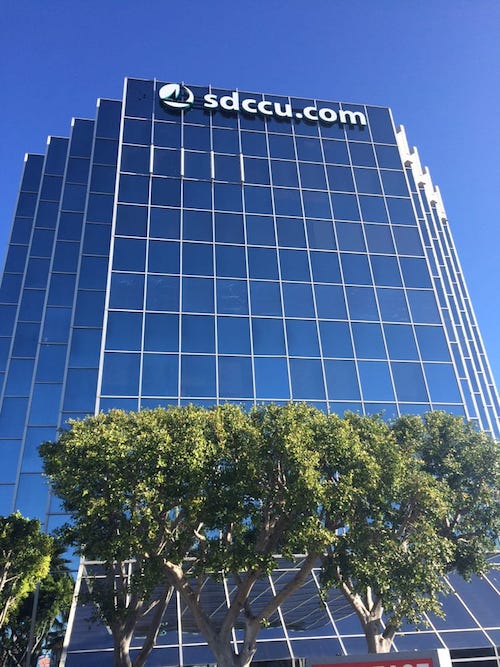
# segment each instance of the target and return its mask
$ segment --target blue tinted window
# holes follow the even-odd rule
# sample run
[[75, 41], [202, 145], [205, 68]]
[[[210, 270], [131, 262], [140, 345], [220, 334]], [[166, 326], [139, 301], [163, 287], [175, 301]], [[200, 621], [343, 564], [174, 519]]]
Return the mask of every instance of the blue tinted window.
[[171, 314], [146, 313], [145, 324], [144, 349], [148, 351], [171, 352], [178, 351], [179, 329], [178, 316]]
[[238, 133], [229, 129], [222, 129], [214, 128], [212, 132], [213, 146], [213, 150], [219, 153], [230, 153], [235, 154], [239, 153], [239, 144]]
[[374, 282], [378, 285], [393, 286], [397, 287], [402, 285], [402, 281], [400, 275], [398, 263], [395, 257], [382, 256], [378, 255], [371, 255], [371, 262], [374, 278]]
[[96, 135], [100, 137], [111, 138], [118, 138], [120, 130], [120, 119], [122, 108], [121, 102], [113, 100], [100, 100], [97, 118]]
[[251, 278], [272, 279], [278, 279], [278, 270], [276, 250], [264, 248], [248, 248], [248, 254], [249, 274]]
[[389, 356], [390, 359], [399, 360], [417, 360], [418, 356], [412, 328], [408, 325], [386, 324], [384, 327]]
[[[66, 176], [67, 182], [71, 182], [85, 184], [87, 183], [90, 164], [89, 160], [78, 158], [71, 158], [68, 163], [67, 173]], [[95, 160], [96, 164], [99, 160]], [[113, 162], [109, 162], [109, 164], [113, 164]], [[108, 142], [107, 140], [100, 140]]]
[[314, 248], [330, 250], [335, 249], [336, 245], [333, 226], [330, 221], [314, 220], [307, 220], [308, 243], [310, 248]]
[[135, 236], [146, 236], [147, 228], [147, 217], [148, 209], [144, 206], [118, 205], [116, 217], [116, 234], [120, 235]]
[[[269, 187], [259, 186], [244, 185], [245, 205], [245, 209], [247, 213], [258, 213], [271, 214], [273, 211], [271, 197], [271, 191]], [[236, 210], [241, 210], [241, 206], [240, 208]]]
[[46, 286], [49, 266], [49, 259], [30, 259], [27, 268], [25, 282], [25, 287], [42, 288]]
[[152, 396], [176, 396], [178, 385], [178, 356], [165, 354], [144, 354], [143, 359], [142, 386], [142, 394]]
[[75, 314], [75, 326], [101, 326], [102, 322], [104, 307], [105, 292], [79, 291], [77, 298]]
[[44, 328], [43, 329], [42, 338], [43, 342], [65, 342], [68, 340], [71, 316], [71, 310], [68, 308], [64, 308], [48, 307], [46, 311]]
[[350, 314], [351, 319], [362, 320], [378, 320], [378, 316], [374, 293], [374, 289], [367, 287], [347, 287], [346, 291]]
[[286, 320], [286, 326], [289, 356], [310, 356], [315, 357], [319, 356], [319, 347], [316, 322], [312, 320]]
[[52, 424], [57, 424], [62, 388], [62, 384], [49, 384], [45, 383], [36, 385], [33, 394], [29, 419], [29, 423], [33, 425]]
[[144, 276], [130, 273], [113, 273], [111, 281], [110, 307], [124, 309], [141, 310], [143, 306]]
[[355, 195], [334, 193], [331, 195], [332, 201], [334, 217], [337, 220], [352, 220], [356, 221], [360, 219], [356, 197]]
[[384, 190], [385, 194], [390, 195], [409, 196], [408, 188], [404, 174], [402, 171], [386, 171], [382, 170], [381, 173]]
[[392, 239], [390, 228], [383, 225], [366, 224], [364, 227], [366, 237], [369, 251], [373, 253], [394, 253], [394, 245]]
[[409, 315], [405, 297], [403, 290], [397, 289], [388, 289], [378, 288], [377, 291], [382, 320], [386, 321], [401, 322], [409, 322]]
[[347, 165], [349, 164], [349, 157], [346, 143], [345, 141], [323, 140], [323, 148], [326, 162], [334, 164]]
[[228, 243], [244, 243], [243, 216], [235, 214], [219, 212], [215, 214], [215, 238], [217, 242]]
[[275, 239], [274, 222], [272, 217], [250, 215], [246, 215], [246, 222], [247, 240], [250, 245], [275, 245]]
[[353, 352], [349, 327], [346, 322], [334, 322], [322, 321], [320, 324], [320, 333], [322, 348], [322, 352], [325, 357], [352, 358]]
[[120, 178], [119, 193], [119, 200], [123, 202], [138, 203], [147, 203], [148, 201], [149, 180], [147, 176], [142, 176], [122, 174]]
[[141, 350], [142, 323], [142, 313], [120, 312], [110, 312], [108, 316], [106, 343], [107, 350]]
[[303, 194], [304, 211], [306, 216], [327, 219], [331, 219], [331, 211], [329, 197], [326, 192], [322, 192], [306, 190], [303, 190], [302, 196]]
[[400, 259], [401, 269], [406, 287], [422, 288], [431, 287], [432, 285], [429, 273], [425, 259], [403, 257]]
[[208, 126], [202, 127], [185, 124], [184, 127], [184, 148], [189, 149], [208, 151], [211, 149], [210, 142], [210, 129]]
[[355, 191], [352, 173], [351, 169], [348, 167], [332, 166], [328, 165], [327, 170], [330, 190], [345, 192], [353, 192]]
[[367, 107], [367, 112], [373, 140], [375, 142], [396, 144], [395, 137], [389, 110], [385, 108], [373, 107]]
[[387, 214], [383, 198], [379, 196], [370, 196], [360, 195], [359, 198], [360, 207], [363, 220], [369, 222], [376, 222], [387, 223], [388, 221]]
[[213, 316], [195, 315], [182, 315], [182, 348], [183, 352], [215, 352], [215, 322]]
[[169, 238], [176, 239], [180, 238], [180, 213], [179, 209], [170, 209], [151, 207], [150, 212], [150, 236], [160, 238]]
[[424, 365], [430, 396], [432, 402], [461, 402], [461, 399], [455, 374], [451, 364], [436, 364], [426, 363]]
[[151, 141], [151, 121], [125, 119], [124, 126], [123, 141], [127, 143], [150, 145]]
[[358, 168], [354, 168], [354, 173], [358, 192], [374, 194], [381, 194], [382, 192], [378, 171], [374, 169]]
[[83, 220], [81, 213], [73, 213], [63, 212], [60, 217], [58, 233], [58, 240], [74, 240], [79, 241], [81, 236], [81, 231]]
[[401, 157], [398, 148], [395, 146], [384, 146], [377, 145], [375, 148], [379, 165], [382, 168], [397, 169], [401, 169], [402, 167]]
[[[113, 210], [114, 197], [112, 195], [102, 194], [90, 194], [88, 199], [87, 216], [87, 221], [98, 222], [111, 222]], [[59, 238], [61, 235], [60, 228], [59, 230]]]
[[354, 322], [352, 325], [352, 330], [356, 355], [358, 358], [373, 359], [386, 359], [386, 354], [381, 328], [379, 324], [363, 323], [358, 323]]
[[279, 284], [275, 282], [255, 281], [250, 281], [250, 291], [252, 307], [252, 313], [255, 315], [260, 315], [264, 316], [269, 315], [281, 315], [282, 313], [280, 289]]
[[114, 167], [106, 166], [97, 166], [93, 166], [90, 188], [92, 192], [109, 193], [114, 193], [116, 173]]
[[182, 310], [188, 312], [214, 312], [214, 281], [210, 278], [190, 278], [184, 277], [182, 287]]
[[[180, 176], [180, 151], [176, 150], [166, 150], [156, 149], [154, 155], [154, 161], [153, 170], [155, 174], [166, 176]], [[188, 157], [185, 161], [185, 176], [196, 175], [187, 172], [191, 165], [191, 161]], [[205, 174], [195, 176], [204, 178]], [[148, 170], [149, 168], [149, 155], [148, 157]]]
[[356, 400], [360, 398], [359, 388], [354, 361], [335, 361], [325, 360], [325, 369], [328, 391], [328, 396], [331, 399], [344, 400]]
[[424, 361], [450, 361], [450, 354], [442, 327], [429, 326], [415, 326], [416, 334], [421, 356]]
[[368, 259], [366, 255], [347, 253], [341, 253], [341, 259], [345, 283], [367, 285], [372, 283]]
[[[118, 142], [113, 140], [105, 139], [96, 139], [94, 147], [94, 163], [101, 164], [116, 165], [118, 150]], [[76, 161], [74, 160], [70, 160], [70, 164]], [[88, 169], [88, 163], [85, 169]], [[82, 165], [79, 169], [83, 169]]]
[[330, 319], [347, 319], [347, 315], [343, 289], [341, 286], [331, 285], [315, 285], [316, 302], [318, 317]]
[[97, 329], [74, 329], [72, 339], [70, 361], [70, 366], [77, 367], [97, 367], [99, 363], [101, 336], [101, 331]]
[[351, 156], [352, 164], [359, 166], [376, 166], [375, 159], [372, 146], [366, 143], [357, 143], [349, 142], [349, 148]]
[[317, 139], [301, 137], [297, 137], [296, 140], [298, 160], [317, 162], [322, 162], [323, 158], [320, 141]]
[[102, 386], [102, 394], [131, 396], [138, 395], [139, 387], [139, 378], [140, 354], [112, 353], [106, 353], [104, 357], [104, 362]]
[[[161, 241], [150, 241], [149, 246], [149, 257], [148, 259], [149, 271], [161, 273], [179, 273], [179, 244], [175, 242]], [[185, 244], [183, 249], [184, 251], [184, 258], [190, 254], [192, 244]], [[189, 273], [190, 262], [188, 258], [185, 268], [187, 273]]]
[[415, 225], [416, 223], [415, 216], [412, 205], [411, 200], [399, 198], [387, 197], [386, 200], [391, 220], [393, 224], [400, 224]]
[[28, 406], [28, 398], [4, 398], [0, 415], [0, 426], [3, 436], [9, 438], [19, 438], [23, 435], [27, 406]]
[[48, 496], [48, 481], [40, 474], [21, 474], [20, 476], [15, 507], [22, 515], [31, 518], [43, 519], [46, 511]]
[[[43, 310], [45, 296], [45, 292], [42, 290], [32, 290], [24, 289], [19, 314], [19, 319], [23, 321], [39, 321]], [[2, 309], [1, 315], [4, 316], [4, 309]]]
[[324, 166], [321, 164], [303, 163], [299, 163], [300, 174], [301, 178], [301, 185], [303, 188], [307, 188], [323, 190], [327, 189]]
[[298, 187], [298, 180], [297, 167], [295, 162], [291, 162], [279, 160], [272, 160], [271, 163], [273, 185], [293, 187]]
[[241, 136], [242, 150], [245, 155], [260, 156], [267, 156], [267, 150], [266, 135], [247, 131], [242, 131]]
[[409, 227], [402, 227], [394, 226], [393, 230], [397, 249], [399, 254], [416, 255], [422, 255], [424, 254], [419, 234], [417, 229]]
[[254, 353], [258, 355], [285, 355], [285, 348], [283, 324], [282, 319], [252, 318], [252, 325]]
[[80, 271], [80, 278], [79, 287], [86, 289], [104, 289], [106, 285], [108, 266], [108, 258], [106, 257], [83, 256], [82, 259]]
[[154, 122], [154, 145], [158, 146], [176, 148], [180, 148], [180, 135], [181, 125], [178, 123], [174, 123]]
[[312, 268], [313, 279], [318, 282], [341, 282], [340, 275], [339, 257], [337, 253], [321, 252], [313, 252], [310, 253]]
[[271, 157], [295, 160], [295, 151], [292, 137], [274, 134], [270, 134], [268, 138], [269, 140], [269, 148]]
[[340, 250], [359, 251], [365, 251], [365, 244], [362, 227], [360, 224], [345, 223], [336, 223], [335, 226], [337, 234], [338, 244]]
[[218, 342], [218, 352], [221, 354], [250, 354], [250, 331], [248, 318], [238, 317], [219, 317], [217, 320]]
[[[0, 446], [0, 448], [2, 459], [2, 466], [0, 470], [0, 483], [12, 482], [17, 478], [17, 471], [21, 442], [14, 440], [3, 440]], [[10, 510], [10, 506], [7, 511], [0, 510], [1, 515], [9, 514]], [[37, 444], [42, 442], [48, 438], [41, 438]]]
[[298, 283], [283, 283], [283, 289], [284, 311], [286, 316], [293, 317], [315, 317], [312, 293], [312, 288], [310, 284]]
[[306, 251], [298, 250], [280, 250], [279, 257], [280, 255], [281, 276], [283, 280], [304, 281], [309, 281], [310, 279], [308, 256]]
[[213, 247], [211, 244], [189, 243], [184, 243], [182, 248], [183, 256], [183, 271], [185, 274], [213, 276]]
[[369, 401], [390, 401], [394, 400], [394, 395], [389, 370], [388, 364], [383, 362], [371, 361], [362, 361], [358, 363], [358, 367], [363, 396], [363, 399]]
[[183, 217], [183, 240], [206, 241], [213, 241], [212, 213], [208, 211], [193, 211], [185, 210]]
[[57, 176], [45, 176], [42, 182], [41, 194], [41, 198], [46, 200], [59, 201], [62, 185], [62, 178]]
[[211, 178], [211, 171], [210, 154], [206, 152], [199, 152], [185, 151], [184, 156], [184, 175], [189, 178], [203, 179], [207, 180]]
[[[21, 246], [11, 245], [8, 251], [4, 270], [13, 273], [23, 273], [27, 254], [27, 246]], [[32, 251], [31, 255], [41, 255], [44, 249], [40, 249], [37, 253]], [[45, 256], [50, 256], [49, 253], [45, 253]], [[38, 230], [42, 232], [46, 230]]]
[[28, 396], [30, 392], [34, 366], [34, 361], [31, 359], [12, 359], [10, 365], [8, 378], [6, 386], [6, 394], [10, 396]]
[[302, 220], [293, 218], [278, 218], [277, 223], [278, 245], [286, 247], [292, 247], [305, 248], [305, 240], [304, 225]]
[[0, 292], [0, 301], [4, 303], [17, 303], [21, 288], [23, 276], [10, 274], [5, 273], [3, 277]]
[[227, 314], [248, 314], [248, 303], [247, 282], [242, 280], [216, 279], [217, 306], [217, 312]]
[[433, 292], [421, 290], [408, 290], [407, 295], [413, 320], [414, 322], [429, 323], [440, 323], [440, 318], [435, 298]]
[[[55, 174], [63, 174], [65, 165], [68, 144], [68, 140], [63, 138], [50, 137], [47, 152], [47, 158], [45, 166], [46, 173]], [[74, 132], [80, 134], [79, 138], [83, 138], [82, 133], [77, 131], [84, 128], [77, 127], [79, 129]], [[90, 136], [89, 134], [86, 138], [88, 143]], [[75, 135], [75, 141], [77, 138]]]
[[[69, 306], [73, 306], [73, 300], [75, 287], [76, 277], [75, 275], [59, 274], [53, 274], [50, 283], [48, 302], [49, 305]], [[97, 283], [97, 279], [96, 281], [89, 281], [89, 286], [95, 286], [90, 284], [92, 282]]]
[[399, 401], [420, 402], [428, 402], [421, 365], [417, 363], [395, 362], [391, 364], [396, 390], [397, 398]]
[[251, 357], [219, 357], [218, 361], [219, 367], [219, 393], [221, 398], [228, 397], [228, 398], [249, 397], [253, 397], [253, 389]]
[[321, 363], [319, 360], [305, 359], [290, 359], [290, 367], [292, 386], [293, 399], [306, 400], [310, 399], [317, 400], [325, 400], [325, 391]]
[[280, 188], [273, 188], [275, 207], [275, 211], [277, 215], [290, 216], [302, 216], [302, 205], [299, 190]]
[[[109, 250], [111, 231], [111, 227], [108, 225], [88, 223], [86, 226], [83, 247], [83, 251], [87, 254], [106, 255]], [[79, 247], [77, 243], [70, 244], [66, 243], [62, 244], [59, 241], [56, 245], [55, 265], [54, 270], [73, 270], [78, 265], [74, 258], [78, 256]], [[65, 247], [60, 250], [61, 244]], [[68, 259], [63, 258], [69, 255]]]
[[216, 247], [216, 268], [218, 276], [227, 277], [246, 277], [246, 267], [245, 248], [240, 246], [221, 245], [217, 244]]
[[256, 394], [257, 399], [286, 399], [290, 398], [290, 392], [288, 380], [288, 370], [285, 358], [254, 358], [255, 372]]
[[[153, 177], [151, 187], [151, 204], [161, 206], [180, 206], [180, 189], [181, 183], [180, 179], [172, 178]], [[189, 188], [193, 182], [184, 181], [185, 201], [185, 205], [189, 207]], [[208, 187], [210, 194], [210, 184], [202, 184]], [[193, 206], [196, 208], [202, 208], [205, 206]], [[139, 202], [141, 200], [128, 200]], [[132, 178], [143, 178], [141, 177], [129, 177]]]
[[181, 396], [194, 397], [215, 396], [215, 357], [211, 355], [209, 356], [203, 356], [183, 355], [181, 362]]
[[113, 258], [113, 270], [144, 271], [145, 265], [146, 244], [144, 240], [120, 238], [115, 239]]
[[[215, 178], [220, 181], [226, 181], [234, 183], [238, 183], [242, 181], [241, 166], [239, 156], [215, 155], [214, 161], [215, 171]], [[246, 170], [245, 173], [245, 180], [250, 182], [265, 183], [270, 181], [266, 180], [264, 170], [252, 169], [252, 165], [248, 165], [248, 175]], [[252, 172], [255, 172], [256, 181], [251, 178]], [[260, 162], [255, 160], [252, 162]], [[260, 180], [261, 177], [265, 180]]]

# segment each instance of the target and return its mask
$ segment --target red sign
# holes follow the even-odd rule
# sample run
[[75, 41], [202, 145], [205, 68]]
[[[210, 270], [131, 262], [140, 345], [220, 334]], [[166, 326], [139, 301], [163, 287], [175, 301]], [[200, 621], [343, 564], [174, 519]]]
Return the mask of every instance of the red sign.
[[312, 667], [434, 667], [433, 662], [431, 658], [415, 658], [417, 659], [394, 660], [388, 660], [388, 659], [359, 662], [343, 662], [335, 664], [313, 664]]

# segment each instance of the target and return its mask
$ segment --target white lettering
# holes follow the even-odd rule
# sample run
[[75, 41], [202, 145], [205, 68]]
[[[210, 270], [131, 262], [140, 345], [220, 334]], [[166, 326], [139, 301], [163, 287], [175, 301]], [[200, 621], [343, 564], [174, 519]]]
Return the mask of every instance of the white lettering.
[[338, 117], [337, 113], [333, 109], [327, 108], [323, 108], [319, 110], [319, 117], [322, 121], [330, 123], [333, 123], [337, 121]]
[[280, 103], [274, 103], [274, 113], [277, 115], [275, 116], [292, 118], [293, 114], [291, 104], [288, 103], [283, 105], [283, 110]]
[[365, 116], [361, 112], [357, 112], [346, 110], [339, 110], [338, 114], [340, 122], [344, 124], [348, 123], [351, 125], [359, 124], [361, 126], [366, 126], [367, 122]]
[[231, 96], [225, 96], [220, 99], [220, 106], [224, 109], [230, 111], [239, 111], [239, 95], [237, 91], [234, 91]]
[[204, 107], [207, 108], [211, 108], [213, 109], [218, 108], [218, 103], [217, 96], [214, 94], [206, 94], [204, 97]]
[[318, 111], [316, 107], [310, 106], [309, 107], [305, 107], [303, 110], [303, 114], [306, 119], [313, 121], [317, 121], [318, 119]]
[[257, 104], [256, 100], [249, 98], [248, 99], [244, 99], [241, 103], [241, 107], [243, 111], [247, 112], [248, 113], [255, 114], [259, 111], [255, 105]]
[[260, 101], [257, 106], [258, 111], [262, 114], [272, 116], [273, 114], [273, 107], [272, 102], [268, 101]]

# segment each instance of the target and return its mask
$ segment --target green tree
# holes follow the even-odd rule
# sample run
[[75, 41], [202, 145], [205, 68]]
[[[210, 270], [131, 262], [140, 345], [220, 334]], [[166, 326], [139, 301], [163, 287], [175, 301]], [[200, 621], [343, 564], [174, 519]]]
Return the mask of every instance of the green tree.
[[[249, 414], [234, 406], [227, 405], [209, 411], [194, 407], [159, 409], [127, 414], [118, 410], [71, 424], [71, 428], [62, 433], [57, 443], [45, 443], [40, 450], [53, 487], [73, 521], [66, 534], [87, 559], [102, 561], [102, 577], [92, 580], [89, 592], [103, 621], [110, 627], [115, 642], [115, 665], [130, 666], [129, 646], [138, 620], [148, 608], [154, 587], [162, 581], [163, 594], [150, 625], [150, 634], [133, 664], [142, 665], [153, 645], [170, 591], [175, 588], [188, 606], [220, 665], [248, 665], [255, 652], [257, 632], [282, 601], [302, 584], [331, 538], [318, 509], [324, 504], [324, 484], [321, 478], [316, 441], [327, 420], [323, 413], [304, 405], [259, 408]], [[292, 559], [294, 553], [303, 553], [296, 577], [279, 590], [263, 609], [251, 609], [250, 598], [253, 585], [275, 567], [277, 552]], [[217, 625], [203, 606], [199, 591], [206, 577], [218, 578], [229, 573], [236, 583], [227, 613]], [[245, 640], [239, 656], [232, 651], [232, 631], [237, 623], [244, 627]]]
[[33, 591], [25, 598], [0, 631], [0, 666], [5, 667], [25, 667], [32, 628], [33, 605], [36, 604], [36, 613], [34, 621], [32, 640], [30, 651], [30, 664], [34, 667], [43, 649], [57, 651], [57, 644], [61, 644], [64, 634], [64, 617], [69, 610], [73, 595], [74, 581], [70, 574], [60, 546], [54, 541], [55, 550], [52, 555], [49, 573], [40, 581], [37, 592]]
[[394, 636], [404, 620], [418, 624], [426, 612], [442, 613], [438, 594], [448, 591], [445, 576], [454, 569], [466, 578], [486, 571], [486, 552], [493, 549], [499, 526], [498, 481], [499, 458], [498, 445], [484, 433], [480, 433], [460, 418], [437, 412], [427, 414], [423, 420], [419, 417], [402, 417], [389, 426], [378, 417], [361, 417], [351, 414], [345, 418], [353, 431], [349, 446], [359, 449], [358, 455], [336, 460], [327, 446], [323, 448], [325, 475], [335, 483], [345, 477], [354, 481], [350, 507], [345, 507], [343, 531], [327, 549], [324, 561], [323, 582], [326, 588], [334, 586], [339, 588], [353, 607], [364, 629], [369, 652], [384, 652], [390, 649]]
[[39, 520], [23, 518], [18, 512], [6, 517], [0, 517], [0, 630], [6, 623], [19, 605], [48, 573], [53, 547], [53, 539], [48, 535], [41, 532]]

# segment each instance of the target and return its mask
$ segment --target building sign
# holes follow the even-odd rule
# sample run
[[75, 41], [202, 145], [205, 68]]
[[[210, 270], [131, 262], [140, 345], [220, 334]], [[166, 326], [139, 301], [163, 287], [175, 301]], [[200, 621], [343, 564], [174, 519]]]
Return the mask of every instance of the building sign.
[[449, 651], [446, 649], [433, 649], [435, 650], [391, 653], [386, 653], [374, 655], [343, 656], [320, 659], [307, 659], [307, 667], [452, 667]]
[[[273, 102], [268, 100], [259, 100], [252, 98], [241, 98], [239, 91], [234, 91], [229, 95], [220, 96], [212, 93], [204, 94], [202, 107], [208, 110], [221, 109], [226, 112], [237, 113], [241, 112], [248, 115], [255, 115], [263, 117], [274, 117], [284, 119], [304, 119], [310, 122], [321, 122], [327, 124], [338, 123], [342, 125], [358, 126], [363, 127], [367, 125], [366, 117], [362, 112], [343, 109], [335, 110], [328, 107], [306, 106], [298, 110], [293, 109], [290, 103]], [[185, 84], [169, 83], [161, 87], [158, 93], [162, 105], [166, 110], [187, 111], [194, 105], [194, 94]]]

